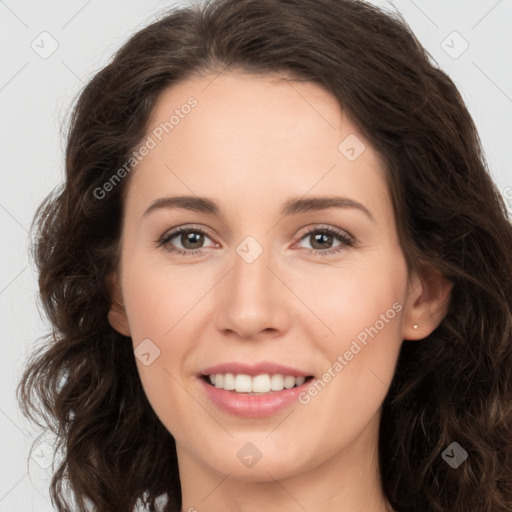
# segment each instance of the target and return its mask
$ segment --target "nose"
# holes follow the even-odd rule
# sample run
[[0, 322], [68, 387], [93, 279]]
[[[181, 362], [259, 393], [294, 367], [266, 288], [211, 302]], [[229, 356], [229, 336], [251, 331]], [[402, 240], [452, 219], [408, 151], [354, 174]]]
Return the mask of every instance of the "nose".
[[277, 265], [273, 261], [269, 251], [265, 250], [253, 261], [244, 258], [242, 253], [235, 253], [233, 267], [218, 290], [218, 301], [219, 307], [216, 319], [216, 325], [219, 330], [242, 339], [253, 340], [279, 336], [290, 327], [290, 312], [292, 306], [289, 302], [291, 293], [283, 283], [287, 279], [276, 269]]

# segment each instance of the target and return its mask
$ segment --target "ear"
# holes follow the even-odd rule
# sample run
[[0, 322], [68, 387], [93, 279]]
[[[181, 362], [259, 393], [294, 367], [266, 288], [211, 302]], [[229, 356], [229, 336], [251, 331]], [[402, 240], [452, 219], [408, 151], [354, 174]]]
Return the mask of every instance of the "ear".
[[116, 272], [106, 277], [111, 303], [108, 315], [108, 320], [113, 329], [125, 336], [130, 337], [131, 335], [121, 290], [118, 273]]
[[403, 339], [412, 340], [417, 340], [425, 338], [435, 330], [446, 316], [448, 310], [453, 284], [440, 270], [432, 267], [428, 267], [419, 272], [415, 272], [410, 280], [408, 290], [408, 295], [406, 300], [404, 316]]

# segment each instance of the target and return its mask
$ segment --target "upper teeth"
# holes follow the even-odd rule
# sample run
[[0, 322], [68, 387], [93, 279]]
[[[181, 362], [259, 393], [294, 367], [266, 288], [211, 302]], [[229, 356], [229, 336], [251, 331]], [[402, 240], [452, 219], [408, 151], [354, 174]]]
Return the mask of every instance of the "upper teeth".
[[285, 376], [281, 374], [277, 374], [271, 375], [267, 374], [263, 374], [252, 377], [245, 374], [241, 374], [235, 375], [231, 373], [225, 374], [217, 374], [209, 376], [211, 384], [218, 388], [221, 388], [226, 390], [247, 393], [263, 393], [271, 391], [279, 391], [292, 388], [296, 385], [299, 386], [305, 382], [305, 377]]

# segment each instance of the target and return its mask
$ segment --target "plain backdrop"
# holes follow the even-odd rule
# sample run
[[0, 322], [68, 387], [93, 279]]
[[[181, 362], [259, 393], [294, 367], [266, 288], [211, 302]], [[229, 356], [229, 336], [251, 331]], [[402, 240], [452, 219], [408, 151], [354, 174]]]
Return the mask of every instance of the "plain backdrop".
[[[48, 512], [52, 510], [48, 492], [51, 452], [47, 441], [39, 440], [34, 454], [29, 459], [29, 448], [39, 431], [22, 418], [16, 403], [15, 390], [27, 357], [37, 340], [48, 332], [48, 325], [37, 304], [37, 277], [28, 253], [28, 232], [36, 208], [43, 199], [63, 178], [64, 131], [71, 107], [84, 84], [104, 65], [127, 38], [170, 7], [185, 2], [149, 0], [51, 0], [37, 3], [29, 0], [0, 0], [0, 36], [2, 55], [0, 62], [0, 139], [1, 147], [0, 224], [1, 246], [0, 295], [0, 323], [2, 332], [0, 362], [0, 512]], [[512, 66], [510, 49], [512, 45], [512, 0], [396, 0], [392, 2], [374, 0], [382, 8], [400, 11], [433, 58], [452, 78], [462, 93], [478, 128], [492, 175], [512, 210]]]

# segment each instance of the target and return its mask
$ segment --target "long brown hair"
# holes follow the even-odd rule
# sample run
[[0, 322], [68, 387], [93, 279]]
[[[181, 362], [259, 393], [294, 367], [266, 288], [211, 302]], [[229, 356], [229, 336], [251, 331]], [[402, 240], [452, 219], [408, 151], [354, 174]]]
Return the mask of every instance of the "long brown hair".
[[[107, 277], [117, 266], [123, 199], [129, 174], [102, 200], [94, 193], [124, 165], [147, 131], [148, 118], [161, 91], [191, 76], [230, 68], [265, 74], [283, 72], [300, 80], [314, 81], [332, 93], [382, 157], [385, 164], [401, 244], [410, 269], [433, 265], [454, 283], [449, 310], [441, 325], [425, 340], [403, 343], [395, 375], [383, 406], [379, 443], [380, 466], [384, 493], [399, 512], [429, 506], [433, 512], [503, 512], [512, 510], [512, 228], [502, 199], [488, 172], [475, 126], [453, 81], [432, 62], [401, 17], [358, 0], [217, 0], [198, 6], [176, 9], [134, 35], [84, 88], [73, 111], [67, 145], [65, 183], [46, 198], [34, 216], [33, 257], [38, 267], [41, 302], [53, 328], [46, 343], [32, 355], [17, 391], [24, 413], [55, 432], [63, 455], [52, 477], [51, 496], [59, 512], [70, 510], [71, 496], [76, 502], [74, 510], [85, 511], [87, 499], [100, 511], [126, 512], [139, 503], [154, 511], [157, 496], [167, 496], [166, 512], [181, 510], [181, 494], [174, 439], [158, 419], [147, 400], [138, 375], [131, 341], [113, 330], [106, 319], [110, 304]], [[469, 456], [456, 470], [446, 463], [441, 453], [456, 441]]]

